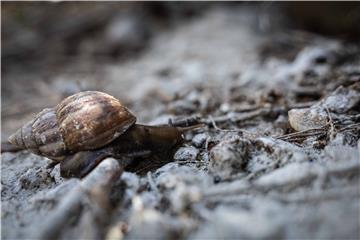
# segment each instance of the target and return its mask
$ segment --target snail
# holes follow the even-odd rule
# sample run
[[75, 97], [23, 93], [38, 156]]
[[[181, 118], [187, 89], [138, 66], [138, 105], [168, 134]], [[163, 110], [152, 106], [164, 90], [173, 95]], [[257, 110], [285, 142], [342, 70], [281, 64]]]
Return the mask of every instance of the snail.
[[124, 166], [130, 166], [136, 170], [147, 169], [146, 164], [155, 165], [168, 161], [183, 142], [183, 133], [200, 126], [177, 127], [171, 124], [153, 126], [149, 126], [136, 123], [136, 117], [114, 97], [106, 93], [95, 91], [85, 91], [69, 96], [53, 108], [47, 108], [40, 112], [31, 120], [9, 137], [9, 142], [17, 146], [60, 163], [60, 172], [63, 177], [83, 177], [88, 173], [99, 163], [107, 157], [115, 157]]

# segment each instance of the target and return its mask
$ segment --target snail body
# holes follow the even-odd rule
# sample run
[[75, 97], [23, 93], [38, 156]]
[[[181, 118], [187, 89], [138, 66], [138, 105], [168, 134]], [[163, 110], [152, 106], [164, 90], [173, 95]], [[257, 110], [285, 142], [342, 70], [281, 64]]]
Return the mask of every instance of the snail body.
[[61, 175], [64, 177], [80, 177], [84, 176], [89, 172], [100, 162], [107, 157], [112, 157], [121, 160], [119, 163], [124, 167], [131, 165], [127, 170], [141, 173], [145, 173], [138, 170], [142, 164], [144, 169], [152, 169], [152, 168], [170, 161], [177, 148], [183, 143], [182, 133], [190, 128], [182, 128], [169, 125], [149, 126], [138, 124], [134, 124], [130, 129], [109, 144], [101, 148], [91, 151], [81, 151], [66, 157], [60, 164]]
[[60, 163], [61, 175], [65, 177], [82, 177], [94, 168], [100, 161], [109, 156], [120, 159], [131, 159], [135, 157], [145, 157], [157, 153], [170, 156], [174, 149], [183, 142], [182, 133], [194, 127], [184, 128], [167, 125], [149, 126], [136, 124], [136, 117], [115, 98], [105, 93], [94, 91], [85, 91], [73, 95], [65, 99], [55, 107], [45, 109], [38, 114], [21, 128], [8, 138], [11, 143], [23, 149], [27, 149], [32, 152], [49, 158]]

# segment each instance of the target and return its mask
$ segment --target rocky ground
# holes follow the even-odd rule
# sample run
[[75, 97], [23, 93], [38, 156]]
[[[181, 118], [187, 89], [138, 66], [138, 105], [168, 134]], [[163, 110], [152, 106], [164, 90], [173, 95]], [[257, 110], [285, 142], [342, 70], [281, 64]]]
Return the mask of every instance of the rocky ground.
[[[140, 19], [115, 17], [105, 24], [107, 34], [92, 35], [79, 43], [78, 50], [82, 54], [68, 63], [56, 68], [51, 60], [41, 60], [37, 64], [49, 64], [45, 67], [31, 66], [36, 70], [28, 72], [9, 67], [3, 71], [1, 182], [2, 186], [2, 239], [91, 239], [171, 239], [176, 238], [187, 239], [360, 239], [360, 124], [360, 46], [343, 40], [285, 28], [277, 23], [281, 18], [274, 18], [275, 24], [267, 26], [264, 22], [269, 16], [255, 5], [241, 5], [227, 6], [214, 4], [192, 17], [183, 17], [185, 10], [175, 11], [180, 20], [171, 19], [162, 27], [152, 17], [145, 29], [127, 27], [139, 24]], [[48, 159], [23, 151], [14, 152], [5, 142], [6, 137], [44, 107], [52, 107], [63, 98], [73, 93], [89, 89], [103, 90], [119, 98], [136, 114], [139, 122], [154, 124], [192, 117], [206, 126], [185, 134], [186, 143], [175, 153], [174, 161], [144, 175], [123, 171], [115, 159], [108, 158], [83, 179], [62, 179], [58, 166], [53, 167]], [[133, 49], [137, 53], [104, 61], [101, 55], [122, 47], [109, 44], [122, 40], [127, 49]], [[12, 61], [19, 52], [6, 52]], [[124, 38], [122, 32], [131, 39]]]

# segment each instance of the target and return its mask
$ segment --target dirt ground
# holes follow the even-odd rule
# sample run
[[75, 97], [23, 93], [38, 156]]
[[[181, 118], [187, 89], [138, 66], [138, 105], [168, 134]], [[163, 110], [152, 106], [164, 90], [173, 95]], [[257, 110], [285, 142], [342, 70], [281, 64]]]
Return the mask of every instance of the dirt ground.
[[[161, 4], [155, 7], [144, 4], [74, 4], [48, 3], [16, 6], [2, 4], [2, 63], [1, 134], [2, 139], [1, 170], [1, 184], [2, 212], [1, 235], [3, 239], [269, 239], [360, 239], [360, 233], [360, 45], [338, 36], [322, 35], [290, 27], [284, 23], [285, 17], [277, 6], [252, 4]], [[108, 158], [83, 179], [65, 179], [60, 176], [59, 166], [52, 166], [50, 160], [25, 150], [14, 152], [6, 142], [8, 136], [37, 114], [42, 108], [54, 106], [65, 97], [83, 90], [100, 90], [117, 97], [137, 116], [139, 123], [160, 124], [192, 117], [206, 126], [185, 134], [186, 143], [175, 153], [173, 161], [143, 175], [121, 169], [116, 159]]]

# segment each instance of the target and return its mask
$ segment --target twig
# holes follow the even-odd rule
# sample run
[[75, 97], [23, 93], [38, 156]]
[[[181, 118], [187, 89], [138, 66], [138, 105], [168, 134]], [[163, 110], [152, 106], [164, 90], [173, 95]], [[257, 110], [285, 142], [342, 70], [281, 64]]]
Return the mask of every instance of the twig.
[[332, 117], [331, 116], [329, 109], [326, 106], [325, 109], [326, 109], [329, 120], [328, 124], [330, 125], [329, 132], [330, 140], [333, 140], [335, 138], [336, 132]]
[[305, 130], [297, 132], [284, 135], [280, 136], [273, 136], [273, 138], [291, 142], [300, 142], [307, 138], [308, 137], [313, 137], [317, 136], [319, 137], [325, 135], [327, 131], [325, 127], [321, 128], [317, 128]]
[[356, 124], [351, 124], [339, 129], [339, 132], [351, 131], [356, 129], [359, 128], [360, 128], [360, 123], [354, 123]]
[[350, 124], [344, 127], [339, 129], [338, 128], [337, 132], [335, 126], [337, 125], [333, 123], [331, 116], [328, 124], [320, 128], [317, 128], [305, 130], [280, 136], [273, 136], [273, 138], [291, 142], [299, 142], [303, 141], [308, 137], [320, 137], [324, 136], [330, 131], [329, 135], [330, 134], [335, 134], [339, 132], [352, 131], [357, 129], [360, 127], [360, 123]]
[[201, 124], [201, 118], [198, 116], [190, 116], [190, 117], [179, 119], [172, 120], [174, 119], [169, 118], [168, 122], [170, 126], [171, 125], [179, 127], [187, 127], [199, 124]]
[[257, 117], [262, 116], [268, 115], [271, 110], [270, 108], [262, 108], [251, 112], [240, 114], [234, 115], [236, 116], [231, 117], [231, 121], [237, 123], [235, 122], [240, 122], [249, 120]]
[[238, 132], [238, 130], [234, 130], [222, 129], [217, 126], [214, 119], [210, 114], [209, 117], [208, 117], [211, 123], [214, 128], [215, 129], [220, 131], [229, 132]]
[[241, 129], [223, 129], [218, 127], [215, 122], [214, 118], [210, 115], [209, 116], [209, 120], [211, 121], [212, 125], [214, 128], [215, 129], [219, 131], [226, 132], [237, 132], [244, 133], [248, 134], [249, 137], [253, 137], [254, 135], [254, 134], [248, 131]]

